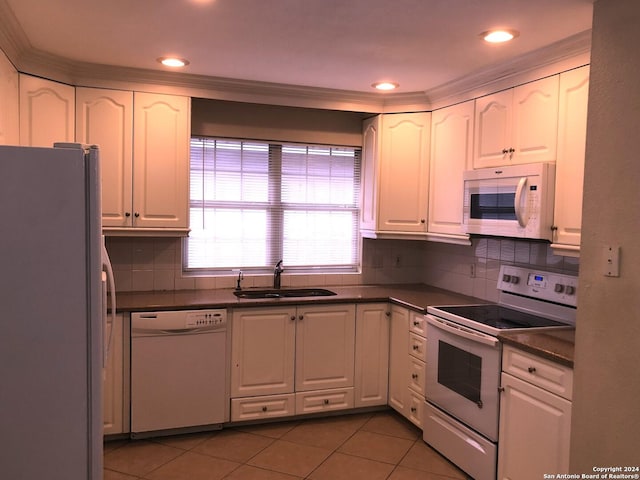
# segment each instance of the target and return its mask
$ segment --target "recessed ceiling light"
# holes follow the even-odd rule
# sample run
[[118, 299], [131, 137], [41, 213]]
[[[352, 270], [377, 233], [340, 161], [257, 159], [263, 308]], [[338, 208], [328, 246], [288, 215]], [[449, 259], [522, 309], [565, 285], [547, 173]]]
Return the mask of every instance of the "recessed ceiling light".
[[183, 67], [189, 64], [188, 60], [175, 57], [161, 57], [156, 60], [163, 65], [168, 67], [177, 68]]
[[519, 32], [515, 30], [497, 29], [496, 30], [492, 30], [481, 33], [480, 35], [486, 42], [493, 43], [501, 43], [509, 41], [519, 36]]
[[393, 90], [399, 87], [399, 83], [389, 82], [385, 82], [377, 82], [372, 84], [372, 87], [376, 89], [384, 91], [388, 91]]

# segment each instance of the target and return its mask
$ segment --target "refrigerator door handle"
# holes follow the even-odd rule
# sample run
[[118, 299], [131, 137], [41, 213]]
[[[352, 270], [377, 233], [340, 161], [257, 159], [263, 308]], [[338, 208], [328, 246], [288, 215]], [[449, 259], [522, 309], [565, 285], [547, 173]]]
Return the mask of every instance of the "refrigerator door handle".
[[[112, 266], [103, 240], [102, 247], [102, 267], [104, 272], [106, 273], [108, 288], [110, 295], [111, 323], [111, 328], [109, 331], [108, 341], [103, 349], [103, 367], [106, 367], [108, 356], [112, 346], [113, 338], [113, 331], [115, 327], [116, 317], [116, 297], [115, 284]], [[107, 325], [106, 304], [104, 307], [105, 313], [103, 321], [103, 331], [106, 331]]]

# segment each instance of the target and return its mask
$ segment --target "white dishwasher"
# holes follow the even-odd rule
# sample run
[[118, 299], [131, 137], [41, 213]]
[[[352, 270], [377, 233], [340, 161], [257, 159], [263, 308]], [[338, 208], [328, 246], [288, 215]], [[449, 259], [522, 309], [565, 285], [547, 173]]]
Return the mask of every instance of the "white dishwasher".
[[136, 313], [131, 313], [131, 438], [140, 438], [175, 433], [177, 429], [192, 431], [219, 428], [228, 420], [227, 395], [227, 315], [224, 309], [207, 310], [164, 311]]

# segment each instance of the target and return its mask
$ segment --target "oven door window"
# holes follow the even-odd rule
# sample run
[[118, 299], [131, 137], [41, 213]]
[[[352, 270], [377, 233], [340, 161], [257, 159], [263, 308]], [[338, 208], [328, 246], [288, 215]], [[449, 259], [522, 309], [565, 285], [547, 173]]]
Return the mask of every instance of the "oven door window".
[[438, 359], [437, 382], [473, 402], [481, 406], [481, 382], [482, 358], [478, 356], [440, 340], [438, 348]]

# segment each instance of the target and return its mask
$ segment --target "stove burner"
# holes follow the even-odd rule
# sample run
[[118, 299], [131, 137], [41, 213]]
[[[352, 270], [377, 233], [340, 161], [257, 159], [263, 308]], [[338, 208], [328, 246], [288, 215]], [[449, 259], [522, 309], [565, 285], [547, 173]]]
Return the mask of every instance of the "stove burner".
[[494, 304], [488, 304], [486, 305], [444, 306], [437, 309], [492, 327], [503, 330], [539, 327], [545, 327], [566, 326], [565, 324], [542, 317], [522, 312], [509, 308]]

